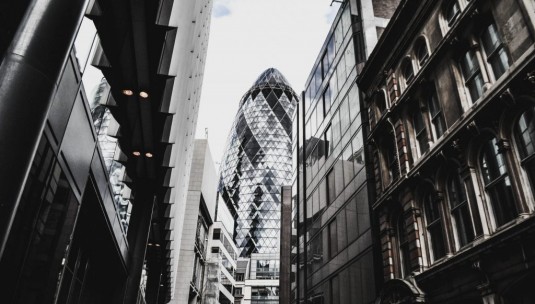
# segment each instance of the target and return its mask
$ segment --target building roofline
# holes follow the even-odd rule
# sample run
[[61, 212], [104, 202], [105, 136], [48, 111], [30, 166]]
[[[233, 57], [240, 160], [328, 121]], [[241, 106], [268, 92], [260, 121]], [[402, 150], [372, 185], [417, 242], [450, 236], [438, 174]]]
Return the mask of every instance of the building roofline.
[[411, 23], [410, 20], [414, 19], [416, 10], [413, 9], [424, 3], [429, 2], [426, 0], [421, 1], [406, 0], [402, 0], [399, 4], [397, 8], [384, 31], [366, 62], [366, 63], [357, 79], [360, 88], [361, 85], [368, 86], [372, 81], [376, 74], [371, 74], [374, 72], [384, 64], [386, 58], [387, 61], [393, 49], [385, 47], [390, 43], [397, 44], [403, 35], [403, 32], [407, 30], [407, 26], [406, 25]]

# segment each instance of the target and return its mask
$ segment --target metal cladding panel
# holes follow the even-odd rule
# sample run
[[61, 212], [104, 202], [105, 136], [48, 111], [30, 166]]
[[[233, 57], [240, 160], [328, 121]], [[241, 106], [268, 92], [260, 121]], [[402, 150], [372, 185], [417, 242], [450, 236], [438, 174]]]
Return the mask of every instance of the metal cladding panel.
[[247, 257], [254, 253], [278, 253], [280, 249], [281, 201], [281, 186], [291, 184], [292, 168], [291, 134], [292, 124], [291, 118], [296, 107], [297, 97], [285, 78], [278, 70], [271, 68], [262, 73], [242, 99], [229, 137], [225, 154], [222, 163], [219, 190], [228, 207], [235, 211], [236, 217], [234, 232], [234, 240], [243, 257]]

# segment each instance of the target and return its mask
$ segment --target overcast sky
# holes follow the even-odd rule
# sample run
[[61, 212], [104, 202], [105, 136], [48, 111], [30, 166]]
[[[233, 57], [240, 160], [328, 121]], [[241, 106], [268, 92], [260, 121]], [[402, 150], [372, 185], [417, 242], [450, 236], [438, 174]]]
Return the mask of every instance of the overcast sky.
[[299, 97], [339, 6], [336, 2], [330, 7], [331, 0], [214, 0], [209, 43], [196, 137], [205, 139], [205, 129], [208, 128], [208, 138], [214, 161], [219, 163], [223, 155], [227, 138], [241, 98], [265, 68], [276, 67], [288, 80]]

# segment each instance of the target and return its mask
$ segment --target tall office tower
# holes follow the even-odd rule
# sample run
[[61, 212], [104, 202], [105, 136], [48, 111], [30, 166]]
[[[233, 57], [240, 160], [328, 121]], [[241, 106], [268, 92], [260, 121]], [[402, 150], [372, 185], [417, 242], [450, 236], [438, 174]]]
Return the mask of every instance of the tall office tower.
[[234, 240], [243, 257], [249, 257], [254, 253], [279, 253], [280, 237], [281, 187], [290, 184], [292, 163], [291, 146], [292, 125], [291, 120], [297, 101], [297, 97], [285, 78], [277, 69], [269, 68], [261, 74], [240, 101], [239, 109], [232, 127], [221, 167], [221, 177], [219, 189], [225, 202], [236, 218], [234, 233]]
[[[357, 77], [399, 1], [343, 0], [329, 33], [321, 49], [305, 86], [305, 91], [294, 121], [294, 128], [298, 129], [293, 139], [293, 152], [296, 159], [292, 192], [293, 223], [297, 233], [292, 244], [291, 271], [298, 272], [289, 278], [295, 278], [291, 285], [290, 299], [281, 299], [281, 303], [373, 303], [376, 295], [376, 281], [380, 275], [380, 267], [374, 267], [380, 248], [373, 238], [368, 203], [368, 180], [364, 164], [365, 158], [363, 139], [366, 122], [362, 117], [360, 94], [356, 84]], [[286, 273], [289, 266], [284, 258], [281, 272]], [[289, 228], [287, 233], [293, 234]]]
[[129, 0], [38, 0], [24, 1], [0, 0], [0, 11], [10, 13], [0, 19], [0, 169], [0, 274], [2, 301], [10, 303], [164, 303], [171, 299], [179, 249], [173, 232], [182, 226], [195, 126], [210, 24], [212, 1], [137, 1], [135, 6]]
[[207, 259], [208, 232], [215, 219], [217, 190], [217, 184], [218, 180], [207, 139], [195, 139], [194, 143], [193, 158], [189, 176], [189, 183], [184, 218], [184, 222], [181, 235], [175, 235], [175, 241], [181, 243], [178, 257], [176, 281], [174, 286], [175, 292], [170, 304], [191, 303], [200, 303], [205, 291], [205, 263]]

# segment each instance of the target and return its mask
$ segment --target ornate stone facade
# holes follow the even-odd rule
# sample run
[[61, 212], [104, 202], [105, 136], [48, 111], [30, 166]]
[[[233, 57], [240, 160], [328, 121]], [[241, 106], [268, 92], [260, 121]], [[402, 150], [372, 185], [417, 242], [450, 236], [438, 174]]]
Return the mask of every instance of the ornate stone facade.
[[533, 1], [526, 0], [510, 1], [501, 0], [483, 1], [454, 0], [450, 1], [402, 1], [397, 11], [359, 77], [359, 85], [364, 94], [370, 123], [366, 142], [370, 161], [368, 170], [375, 183], [375, 193], [371, 194], [371, 204], [381, 243], [384, 284], [377, 303], [534, 303], [535, 291], [528, 287], [535, 277], [535, 228], [534, 205], [535, 183], [535, 99], [533, 77], [535, 65], [534, 30], [535, 18]]

